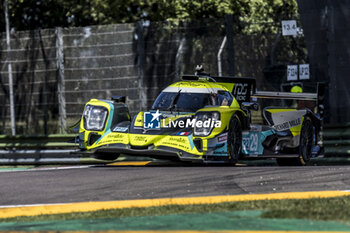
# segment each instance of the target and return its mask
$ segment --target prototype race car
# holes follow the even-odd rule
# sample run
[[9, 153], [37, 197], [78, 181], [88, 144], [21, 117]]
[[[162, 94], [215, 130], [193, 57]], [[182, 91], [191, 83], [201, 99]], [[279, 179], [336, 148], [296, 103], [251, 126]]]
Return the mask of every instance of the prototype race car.
[[[253, 158], [276, 158], [279, 165], [305, 165], [311, 158], [319, 155], [322, 150], [321, 125], [322, 125], [323, 97], [322, 85], [318, 85], [317, 93], [259, 92], [255, 90], [255, 79], [251, 78], [223, 77], [211, 77], [204, 73], [199, 72], [195, 75], [189, 76], [183, 76], [181, 81], [176, 82], [167, 87], [159, 94], [150, 110], [142, 112], [131, 118], [124, 97], [116, 96], [109, 100], [91, 99], [86, 105], [81, 119], [78, 139], [81, 151], [87, 153], [99, 159], [114, 160], [121, 154], [140, 156], [147, 156], [155, 158], [199, 162], [222, 161], [234, 164], [240, 159]], [[306, 107], [301, 108], [275, 107], [267, 106], [260, 110], [262, 114], [262, 124], [252, 124], [252, 111], [259, 111], [257, 100], [261, 98], [284, 99], [298, 101], [312, 101], [316, 103], [311, 109]]]

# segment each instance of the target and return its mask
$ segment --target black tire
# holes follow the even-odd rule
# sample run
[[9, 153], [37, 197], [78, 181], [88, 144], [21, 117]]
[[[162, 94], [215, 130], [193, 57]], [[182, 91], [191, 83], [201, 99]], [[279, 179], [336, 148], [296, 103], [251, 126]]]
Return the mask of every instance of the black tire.
[[229, 126], [228, 136], [227, 143], [227, 149], [229, 158], [229, 162], [232, 164], [236, 164], [238, 160], [239, 160], [241, 156], [242, 142], [242, 126], [241, 121], [238, 116], [235, 113], [231, 118]]
[[308, 117], [305, 117], [302, 127], [300, 136], [299, 153], [299, 161], [300, 165], [307, 165], [311, 158], [312, 154], [313, 139], [314, 135], [312, 120]]
[[277, 158], [276, 160], [278, 165], [283, 166], [303, 166], [308, 164], [312, 155], [313, 137], [313, 126], [312, 121], [309, 117], [305, 117], [301, 130], [300, 136], [299, 147], [299, 157], [295, 158]]
[[117, 160], [120, 155], [121, 154], [113, 153], [95, 153], [94, 156], [95, 159], [103, 160], [112, 161]]

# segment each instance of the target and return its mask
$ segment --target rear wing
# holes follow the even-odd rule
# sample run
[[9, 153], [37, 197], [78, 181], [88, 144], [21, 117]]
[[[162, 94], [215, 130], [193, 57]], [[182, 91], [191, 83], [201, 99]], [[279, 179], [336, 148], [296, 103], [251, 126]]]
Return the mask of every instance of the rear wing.
[[215, 82], [227, 88], [233, 95], [240, 104], [243, 102], [249, 102], [252, 94], [253, 94], [256, 88], [256, 82], [255, 78], [235, 77], [212, 77], [208, 75], [186, 75], [182, 77], [182, 80], [188, 80], [192, 81], [201, 80], [205, 80]]
[[251, 95], [255, 92], [256, 86], [256, 82], [255, 78], [251, 78], [231, 77], [213, 77], [216, 81], [219, 84], [226, 87], [233, 95], [239, 103], [246, 102], [250, 101]]
[[317, 114], [318, 112], [323, 119], [324, 111], [324, 104], [325, 84], [323, 83], [317, 83], [317, 92], [315, 93], [301, 93], [281, 92], [257, 91], [250, 97], [255, 98], [265, 98], [276, 99], [297, 100], [305, 100], [314, 101], [316, 102], [317, 110]]
[[292, 100], [307, 100], [316, 102], [317, 112], [322, 118], [324, 114], [324, 105], [325, 83], [317, 83], [317, 93], [298, 93], [284, 92], [256, 91], [256, 79], [247, 77], [212, 77], [207, 74], [202, 74], [198, 75], [186, 75], [182, 77], [182, 80], [188, 80], [192, 81], [201, 80], [205, 80], [218, 83], [219, 84], [226, 87], [233, 95], [240, 104], [243, 102], [250, 102], [252, 97], [257, 98], [283, 99]]

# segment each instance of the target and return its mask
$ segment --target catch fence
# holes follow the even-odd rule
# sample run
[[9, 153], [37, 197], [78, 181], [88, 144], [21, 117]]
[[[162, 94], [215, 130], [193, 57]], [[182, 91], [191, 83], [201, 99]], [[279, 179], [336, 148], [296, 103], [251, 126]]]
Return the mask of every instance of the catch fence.
[[[163, 88], [180, 78], [182, 74], [193, 74], [196, 65], [202, 64], [206, 71], [213, 75], [218, 75], [218, 52], [225, 36], [228, 26], [224, 19], [184, 22], [139, 22], [135, 24], [124, 24], [69, 28], [62, 28], [17, 32], [11, 32], [11, 51], [7, 51], [6, 46], [5, 33], [1, 34], [0, 55], [1, 68], [0, 73], [0, 134], [10, 135], [10, 117], [8, 75], [7, 65], [10, 61], [13, 67], [16, 133], [22, 135], [66, 133], [69, 126], [79, 120], [85, 104], [90, 98], [108, 99], [113, 95], [126, 95], [131, 114], [150, 108], [155, 98]], [[279, 90], [282, 83], [286, 81], [286, 64], [307, 63], [307, 54], [303, 37], [281, 37], [280, 32], [280, 22], [266, 24], [240, 25], [234, 23], [233, 50], [228, 52], [226, 46], [221, 55], [223, 75], [228, 75], [232, 67], [236, 76], [257, 77], [257, 87], [261, 90]], [[235, 64], [229, 63], [230, 58]]]

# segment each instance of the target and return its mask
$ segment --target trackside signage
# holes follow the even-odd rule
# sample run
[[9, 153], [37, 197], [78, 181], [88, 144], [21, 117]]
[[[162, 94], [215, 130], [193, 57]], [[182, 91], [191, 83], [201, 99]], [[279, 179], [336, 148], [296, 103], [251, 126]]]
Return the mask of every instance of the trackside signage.
[[194, 118], [193, 119], [189, 118], [182, 119], [174, 121], [173, 121], [169, 119], [161, 119], [161, 112], [160, 114], [158, 109], [157, 111], [144, 112], [144, 120], [143, 125], [144, 129], [160, 129], [162, 124], [164, 129], [165, 128], [208, 128], [221, 127], [221, 121], [219, 120], [215, 120], [210, 118], [205, 120], [201, 120]]

